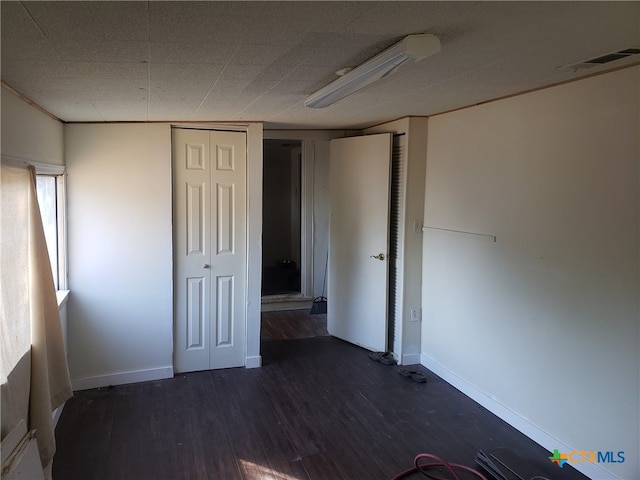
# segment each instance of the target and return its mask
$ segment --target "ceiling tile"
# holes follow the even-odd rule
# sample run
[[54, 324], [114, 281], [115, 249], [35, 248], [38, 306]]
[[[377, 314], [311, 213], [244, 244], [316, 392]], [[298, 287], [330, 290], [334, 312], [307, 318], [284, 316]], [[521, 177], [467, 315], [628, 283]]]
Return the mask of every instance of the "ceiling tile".
[[149, 61], [149, 47], [148, 42], [144, 41], [101, 40], [89, 39], [79, 42], [75, 39], [69, 38], [61, 38], [50, 41], [60, 60], [67, 62], [89, 62], [112, 63], [145, 63]]
[[102, 118], [106, 121], [142, 121], [151, 120], [148, 116], [148, 105], [146, 101], [142, 100], [135, 101], [127, 100], [110, 100], [108, 101], [96, 101], [92, 102], [92, 106], [97, 110]]
[[149, 12], [155, 17], [177, 17], [187, 14], [197, 16], [216, 16], [221, 18], [238, 17], [263, 17], [265, 8], [272, 5], [270, 1], [197, 1], [187, 0], [189, 1], [155, 1], [149, 2]]
[[1, 8], [2, 20], [0, 24], [1, 28], [2, 36], [9, 36], [22, 38], [27, 37], [33, 37], [44, 38], [43, 34], [25, 9], [22, 2], [2, 2]]
[[[91, 102], [75, 100], [71, 101], [49, 100], [47, 103], [47, 109], [51, 112], [56, 111], [58, 118], [62, 119], [71, 117], [76, 118], [78, 122], [89, 121], [107, 121], [94, 106]], [[40, 105], [43, 105], [39, 99], [35, 101]]]
[[162, 64], [150, 66], [150, 98], [154, 110], [157, 104], [175, 104], [180, 101], [189, 103], [194, 112], [202, 100], [206, 98], [216, 81], [222, 70], [222, 66], [205, 64], [187, 65], [181, 65]]
[[230, 63], [241, 65], [285, 65], [294, 66], [303, 62], [314, 55], [316, 51], [316, 47], [307, 45], [292, 45], [288, 44], [282, 45], [265, 45], [243, 44], [238, 47], [232, 58]]
[[110, 39], [123, 41], [128, 40], [144, 40], [148, 39], [147, 3], [134, 1], [112, 2], [107, 1], [49, 2], [23, 2], [24, 6], [47, 38], [67, 38], [105, 40]]
[[159, 64], [167, 63], [172, 64], [226, 64], [233, 56], [238, 47], [236, 44], [216, 43], [208, 43], [204, 42], [196, 43], [180, 43], [158, 42], [151, 42], [149, 47], [150, 53], [150, 60], [152, 63]]
[[243, 17], [225, 17], [214, 15], [201, 14], [185, 8], [179, 15], [161, 15], [152, 10], [149, 17], [149, 39], [153, 42], [186, 43], [223, 43], [231, 44], [238, 43], [243, 36], [245, 32], [249, 31], [250, 19]]
[[[32, 37], [21, 37], [19, 42], [7, 41], [2, 41], [1, 57], [3, 63], [13, 60], [40, 61], [45, 61], [56, 57], [56, 53], [49, 42], [43, 36], [36, 36]], [[3, 40], [7, 37], [3, 36]]]
[[218, 81], [222, 84], [234, 84], [243, 85], [246, 89], [252, 84], [267, 82], [273, 84], [281, 80], [289, 74], [295, 67], [284, 65], [244, 65], [230, 64], [225, 67]]

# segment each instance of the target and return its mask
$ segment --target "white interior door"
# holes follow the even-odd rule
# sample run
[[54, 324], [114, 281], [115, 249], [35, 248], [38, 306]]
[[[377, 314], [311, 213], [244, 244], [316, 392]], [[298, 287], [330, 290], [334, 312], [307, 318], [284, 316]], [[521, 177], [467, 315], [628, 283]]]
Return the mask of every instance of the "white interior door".
[[182, 372], [244, 366], [246, 312], [245, 308], [246, 264], [246, 134], [242, 132], [213, 131], [192, 129], [173, 129], [174, 194], [174, 296], [175, 300], [174, 313], [174, 367], [177, 372]]
[[330, 219], [327, 317], [328, 330], [331, 335], [374, 351], [387, 351], [387, 307], [390, 169], [392, 145], [392, 134], [373, 135], [332, 140], [330, 148]]

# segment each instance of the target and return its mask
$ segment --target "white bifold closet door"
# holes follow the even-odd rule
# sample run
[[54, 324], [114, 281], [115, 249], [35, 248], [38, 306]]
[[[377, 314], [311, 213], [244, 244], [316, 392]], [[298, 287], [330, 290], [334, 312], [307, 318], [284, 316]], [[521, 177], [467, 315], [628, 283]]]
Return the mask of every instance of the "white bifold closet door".
[[241, 132], [175, 128], [172, 135], [173, 151], [174, 269], [174, 367], [177, 372], [184, 372], [241, 366], [245, 365], [246, 283], [247, 278], [246, 225], [246, 132]]

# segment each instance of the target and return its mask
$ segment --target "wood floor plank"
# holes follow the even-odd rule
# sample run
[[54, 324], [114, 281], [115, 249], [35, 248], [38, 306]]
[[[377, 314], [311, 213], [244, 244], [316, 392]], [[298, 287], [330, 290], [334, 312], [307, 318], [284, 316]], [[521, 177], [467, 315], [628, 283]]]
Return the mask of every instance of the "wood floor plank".
[[283, 430], [279, 428], [273, 428], [273, 412], [265, 396], [262, 386], [262, 376], [255, 371], [245, 371], [236, 373], [243, 376], [245, 381], [237, 382], [227, 385], [224, 396], [225, 413], [224, 417], [229, 439], [241, 469], [244, 478], [256, 478], [254, 472], [261, 472], [266, 476], [268, 472], [284, 477], [306, 479], [303, 469], [299, 463], [299, 457]]

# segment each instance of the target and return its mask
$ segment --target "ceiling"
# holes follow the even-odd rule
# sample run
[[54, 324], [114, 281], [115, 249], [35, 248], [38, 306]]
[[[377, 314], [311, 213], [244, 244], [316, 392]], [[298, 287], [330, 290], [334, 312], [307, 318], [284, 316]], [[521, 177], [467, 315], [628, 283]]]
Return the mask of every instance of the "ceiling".
[[[640, 54], [585, 70], [559, 69], [559, 67], [640, 44], [640, 2], [478, 2], [292, 1], [240, 2], [111, 1], [33, 2], [1, 1], [1, 80], [63, 121], [263, 121], [266, 128], [358, 128], [409, 115], [431, 115], [554, 84], [640, 61]], [[336, 78], [335, 70], [357, 65], [411, 33], [431, 33], [441, 38], [442, 52], [414, 64], [323, 110], [304, 107], [304, 98]]]

